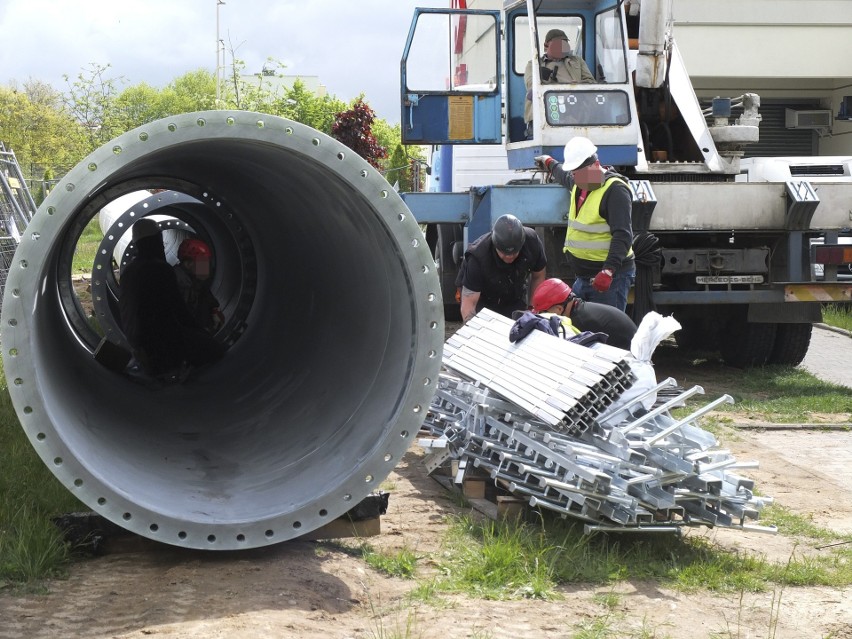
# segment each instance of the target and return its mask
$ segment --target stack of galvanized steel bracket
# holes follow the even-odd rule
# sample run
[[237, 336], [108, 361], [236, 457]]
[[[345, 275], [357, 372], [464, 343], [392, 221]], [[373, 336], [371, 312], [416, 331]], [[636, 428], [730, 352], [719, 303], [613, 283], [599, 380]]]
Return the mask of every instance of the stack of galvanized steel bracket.
[[[634, 381], [630, 353], [601, 343], [590, 349], [536, 330], [515, 345], [508, 338], [513, 321], [485, 309], [446, 342], [443, 359], [445, 367], [424, 425], [438, 440], [436, 459], [457, 458], [464, 469], [478, 469], [514, 495], [524, 497], [531, 506], [546, 508], [585, 522], [585, 531], [678, 531], [684, 526], [715, 526], [774, 532], [774, 527], [753, 525], [761, 509], [771, 498], [754, 496], [754, 482], [736, 473], [742, 468], [756, 468], [756, 462], [738, 462], [730, 452], [719, 448], [715, 436], [699, 427], [696, 420], [732, 397], [725, 395], [680, 419], [671, 416], [671, 409], [684, 406], [687, 398], [704, 392], [699, 385], [652, 405], [648, 400], [662, 390], [677, 386], [671, 377], [628, 400], [621, 398]], [[436, 467], [435, 458], [426, 466]]]

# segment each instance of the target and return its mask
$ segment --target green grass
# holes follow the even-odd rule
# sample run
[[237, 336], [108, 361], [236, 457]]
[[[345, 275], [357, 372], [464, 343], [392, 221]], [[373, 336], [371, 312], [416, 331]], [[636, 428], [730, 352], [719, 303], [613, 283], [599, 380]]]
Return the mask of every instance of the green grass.
[[820, 542], [825, 542], [837, 540], [852, 542], [852, 535], [838, 535], [818, 526], [813, 523], [812, 518], [795, 514], [787, 508], [776, 504], [772, 504], [766, 507], [761, 513], [760, 519], [762, 524], [776, 526], [788, 536], [793, 536]]
[[[852, 395], [847, 387], [822, 381], [804, 370], [788, 366], [768, 366], [750, 369], [746, 375], [741, 369], [728, 367], [717, 358], [709, 355], [688, 360], [675, 348], [661, 345], [655, 353], [655, 369], [659, 380], [671, 375], [685, 389], [697, 385], [704, 387], [705, 394], [692, 396], [687, 402], [687, 408], [673, 411], [674, 416], [682, 417], [724, 394], [732, 395], [735, 404], [722, 404], [714, 409], [718, 413], [733, 412], [756, 420], [774, 423], [811, 423], [815, 414], [830, 414], [839, 416], [832, 423], [852, 423]], [[724, 423], [724, 419], [717, 416], [714, 421]]]
[[70, 551], [59, 530], [51, 521], [51, 517], [79, 509], [79, 503], [65, 487], [61, 485], [37, 456], [20, 425], [9, 396], [4, 377], [0, 375], [0, 449], [2, 456], [0, 467], [0, 583], [26, 589], [38, 589], [45, 578], [62, 574], [70, 556]]
[[[759, 592], [775, 585], [817, 585], [844, 587], [852, 583], [852, 546], [838, 545], [816, 556], [796, 555], [784, 564], [772, 562], [759, 555], [723, 551], [698, 536], [654, 535], [584, 535], [581, 524], [544, 514], [537, 524], [483, 521], [462, 515], [451, 521], [443, 552], [437, 560], [440, 574], [428, 584], [428, 591], [414, 593], [423, 601], [442, 593], [462, 593], [483, 599], [558, 598], [559, 586], [569, 584], [613, 584], [627, 580], [648, 580], [688, 591], [704, 589], [721, 592]], [[777, 508], [774, 515], [777, 523], [788, 522], [792, 528], [781, 533], [813, 539], [842, 539]], [[601, 597], [600, 604], [611, 609], [618, 604], [618, 598]]]
[[823, 307], [823, 321], [827, 324], [852, 332], [852, 305], [846, 304], [828, 304]]
[[377, 551], [369, 544], [363, 544], [361, 547], [361, 553], [363, 558], [369, 566], [387, 575], [408, 578], [413, 578], [416, 572], [417, 558], [416, 554], [408, 548], [404, 548], [394, 552], [381, 552]]
[[72, 262], [72, 274], [78, 274], [91, 275], [95, 256], [98, 248], [104, 236], [100, 229], [97, 215], [86, 226], [78, 241]]

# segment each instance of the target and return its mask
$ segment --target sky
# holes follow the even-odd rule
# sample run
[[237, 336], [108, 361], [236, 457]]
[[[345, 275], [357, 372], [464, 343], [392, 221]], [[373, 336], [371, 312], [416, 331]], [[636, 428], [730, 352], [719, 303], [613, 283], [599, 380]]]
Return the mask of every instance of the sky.
[[450, 0], [229, 0], [219, 6], [215, 0], [0, 0], [0, 85], [22, 84], [30, 79], [44, 81], [61, 91], [67, 89], [64, 74], [73, 80], [91, 65], [111, 65], [106, 76], [118, 80], [118, 89], [144, 82], [159, 89], [186, 72], [202, 68], [215, 72], [218, 16], [218, 35], [244, 64], [246, 73], [258, 73], [269, 58], [285, 63], [284, 74], [317, 76], [329, 93], [347, 102], [363, 92], [376, 114], [392, 123], [399, 122], [399, 63], [415, 7], [449, 7]]

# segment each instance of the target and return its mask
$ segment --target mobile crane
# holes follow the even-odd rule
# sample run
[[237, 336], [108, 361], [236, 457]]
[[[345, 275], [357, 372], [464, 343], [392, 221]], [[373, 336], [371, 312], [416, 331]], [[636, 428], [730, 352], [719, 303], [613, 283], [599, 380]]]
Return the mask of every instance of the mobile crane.
[[[852, 263], [852, 247], [836, 243], [852, 224], [852, 157], [780, 161], [786, 175], [779, 179], [776, 161], [772, 178], [741, 162], [746, 145], [758, 141], [760, 96], [749, 93], [733, 99], [719, 98], [701, 106], [671, 32], [671, 0], [506, 0], [502, 11], [416, 8], [401, 63], [402, 134], [404, 143], [441, 145], [444, 168], [452, 164], [452, 145], [504, 144], [509, 169], [533, 170], [535, 155], [548, 154], [561, 162], [564, 144], [575, 135], [587, 136], [596, 144], [601, 163], [612, 166], [631, 180], [634, 233], [651, 232], [661, 248], [659, 263], [651, 266], [653, 304], [660, 312], [673, 314], [683, 327], [675, 336], [682, 347], [717, 345], [725, 362], [742, 367], [767, 363], [798, 365], [807, 353], [813, 323], [821, 320], [821, 302], [852, 302], [852, 282], [836, 280], [837, 266]], [[445, 179], [444, 192], [407, 193], [401, 195], [419, 223], [427, 225], [427, 239], [434, 250], [448, 320], [458, 312], [455, 280], [464, 247], [484, 232], [503, 213], [512, 213], [540, 231], [548, 253], [548, 275], [571, 278], [561, 253], [569, 196], [564, 188], [527, 179], [528, 184], [484, 184], [456, 193]], [[527, 62], [541, 60], [544, 34], [555, 27], [566, 33], [574, 54], [582, 57], [597, 80], [591, 84], [547, 84], [534, 72], [529, 91], [523, 80]], [[531, 98], [532, 126], [524, 121], [525, 100]], [[825, 264], [825, 276], [817, 282], [814, 264]]]

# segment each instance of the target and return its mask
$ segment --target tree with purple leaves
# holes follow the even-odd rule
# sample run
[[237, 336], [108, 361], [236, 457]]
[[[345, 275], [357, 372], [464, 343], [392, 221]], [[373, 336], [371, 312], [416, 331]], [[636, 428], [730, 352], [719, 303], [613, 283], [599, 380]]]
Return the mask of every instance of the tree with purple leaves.
[[362, 97], [356, 100], [351, 109], [337, 113], [332, 128], [331, 135], [357, 153], [374, 167], [380, 168], [379, 160], [388, 157], [387, 149], [379, 144], [372, 132], [372, 125], [375, 119], [375, 112], [364, 102]]

